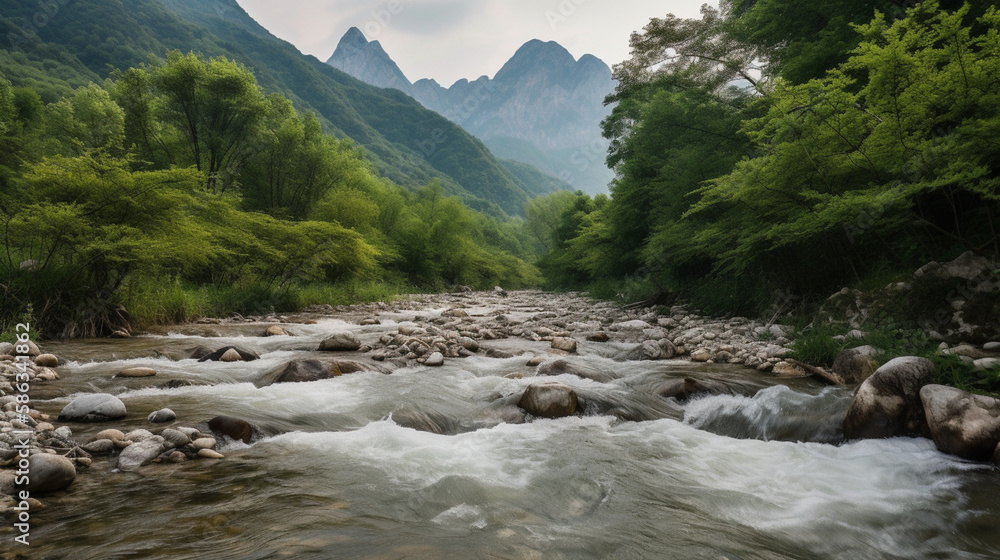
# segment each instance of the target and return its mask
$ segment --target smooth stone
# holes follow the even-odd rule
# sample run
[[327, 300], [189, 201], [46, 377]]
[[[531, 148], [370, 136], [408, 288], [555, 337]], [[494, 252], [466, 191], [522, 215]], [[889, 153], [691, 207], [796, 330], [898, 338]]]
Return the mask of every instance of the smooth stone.
[[576, 353], [577, 349], [577, 342], [575, 339], [566, 337], [558, 337], [552, 339], [551, 346], [552, 348], [558, 350], [570, 353]]
[[116, 429], [106, 429], [102, 430], [95, 435], [91, 441], [94, 441], [104, 439], [115, 441], [122, 440], [126, 439], [124, 432]]
[[7, 342], [0, 342], [0, 355], [13, 355], [14, 349], [14, 344]]
[[199, 457], [211, 459], [223, 459], [225, 456], [218, 452], [211, 449], [203, 448], [198, 450], [197, 454]]
[[477, 352], [479, 349], [479, 343], [474, 339], [469, 337], [463, 336], [458, 339], [458, 344], [467, 350], [473, 352]]
[[[33, 358], [38, 356], [42, 354], [42, 353], [38, 346], [33, 342], [33, 341], [29, 340], [25, 342], [20, 342], [16, 345], [11, 347], [11, 351], [14, 352], [14, 355], [24, 355]], [[23, 346], [27, 345], [28, 349], [28, 353], [16, 352], [17, 346]]]
[[81, 446], [84, 451], [93, 455], [103, 455], [112, 453], [116, 448], [114, 441], [110, 439], [97, 439]]
[[70, 459], [59, 455], [44, 453], [37, 453], [29, 456], [29, 483], [27, 487], [28, 491], [33, 494], [45, 493], [58, 491], [66, 488], [75, 480], [77, 472], [73, 463]]
[[537, 366], [545, 362], [547, 358], [544, 356], [535, 356], [529, 360], [526, 364], [527, 366], [532, 367]]
[[[54, 430], [56, 428], [51, 423], [45, 422], [40, 422], [35, 427], [35, 432], [45, 432]], [[70, 436], [65, 436], [68, 437]]]
[[994, 398], [970, 393], [948, 386], [929, 384], [920, 389], [920, 397], [924, 407], [931, 438], [940, 451], [971, 460], [986, 461], [991, 459], [1000, 441], [1000, 401]]
[[525, 390], [518, 402], [518, 406], [534, 416], [549, 418], [558, 418], [575, 415], [578, 404], [578, 397], [573, 387], [557, 382], [548, 382], [529, 385]]
[[142, 441], [154, 438], [154, 434], [147, 430], [143, 429], [137, 429], [131, 431], [125, 435], [125, 439], [129, 441], [135, 442]]
[[875, 372], [878, 366], [877, 359], [879, 352], [877, 348], [868, 345], [847, 349], [839, 353], [833, 362], [832, 370], [848, 383], [861, 383]]
[[776, 376], [788, 378], [801, 377], [807, 376], [807, 372], [802, 368], [796, 365], [783, 361], [775, 364], [771, 373]]
[[116, 376], [119, 377], [135, 378], [150, 377], [154, 376], [158, 373], [155, 369], [146, 367], [134, 367], [121, 370]]
[[44, 367], [55, 367], [59, 365], [60, 361], [58, 357], [52, 354], [40, 354], [34, 358], [34, 363], [39, 366]]
[[434, 352], [429, 355], [424, 363], [424, 365], [433, 367], [442, 366], [445, 361], [443, 354], [439, 352]]
[[125, 448], [118, 457], [117, 468], [123, 471], [133, 471], [151, 462], [166, 450], [164, 443], [158, 439], [146, 439], [148, 440], [138, 441]]
[[281, 327], [276, 325], [272, 325], [267, 328], [264, 333], [264, 337], [279, 336], [288, 336], [288, 333]]
[[920, 357], [900, 357], [891, 360], [882, 366], [859, 386], [844, 420], [844, 434], [847, 439], [873, 439], [925, 435], [929, 432], [920, 393], [922, 387], [931, 383], [934, 364], [930, 360]]
[[229, 348], [220, 356], [219, 361], [224, 362], [233, 362], [242, 361], [242, 357], [238, 351], [234, 348]]
[[[67, 439], [71, 438], [73, 434], [72, 430], [67, 426], [62, 426], [52, 431], [57, 435], [62, 438]], [[39, 428], [40, 428], [42, 424], [39, 424]]]
[[328, 351], [332, 352], [343, 351], [356, 351], [360, 349], [361, 345], [360, 339], [352, 333], [348, 332], [339, 332], [331, 335], [324, 339], [320, 344], [319, 351]]
[[181, 447], [190, 443], [191, 439], [184, 433], [176, 429], [166, 428], [159, 433], [166, 443], [173, 447]]
[[195, 449], [210, 449], [216, 447], [217, 443], [216, 439], [209, 437], [202, 437], [192, 441], [191, 444]]
[[223, 436], [249, 444], [253, 436], [254, 432], [253, 426], [245, 420], [227, 416], [216, 416], [209, 421], [208, 425], [212, 432], [219, 436]]
[[197, 357], [199, 362], [214, 361], [221, 361], [224, 356], [228, 355], [232, 358], [230, 350], [234, 350], [239, 356], [242, 361], [253, 361], [259, 359], [259, 355], [255, 352], [234, 346], [226, 346], [217, 350], [206, 353], [207, 348], [200, 346], [192, 350], [192, 358]]
[[997, 368], [1000, 368], [1000, 358], [982, 358], [974, 361], [974, 366], [977, 371], [985, 371]]
[[691, 352], [690, 356], [691, 362], [707, 362], [712, 359], [712, 354], [704, 349], [699, 348]]
[[545, 362], [538, 367], [537, 374], [541, 376], [554, 376], [566, 374], [573, 375], [582, 378], [604, 383], [612, 380], [613, 376], [606, 374], [581, 366], [572, 363], [567, 360], [561, 359], [558, 359]]
[[586, 340], [593, 342], [606, 342], [610, 340], [610, 336], [604, 332], [598, 332], [587, 335]]
[[165, 408], [153, 412], [148, 415], [147, 420], [152, 423], [164, 423], [176, 420], [176, 414], [170, 408]]
[[983, 345], [983, 349], [987, 351], [1000, 351], [1000, 342], [992, 341], [994, 342], [988, 342]]
[[79, 396], [64, 407], [60, 413], [58, 420], [62, 422], [70, 421], [85, 422], [100, 422], [120, 419], [127, 416], [127, 411], [123, 402], [113, 395], [105, 393], [96, 393]]

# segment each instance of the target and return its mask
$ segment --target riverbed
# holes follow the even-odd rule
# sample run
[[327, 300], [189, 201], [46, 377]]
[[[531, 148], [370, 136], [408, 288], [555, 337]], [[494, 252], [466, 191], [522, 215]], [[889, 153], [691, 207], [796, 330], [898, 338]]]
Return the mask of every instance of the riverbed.
[[[908, 438], [844, 443], [839, 427], [852, 395], [810, 379], [786, 379], [730, 363], [693, 363], [685, 357], [661, 360], [621, 360], [639, 340], [614, 332], [608, 342], [590, 342], [580, 335], [576, 353], [552, 351], [549, 341], [512, 336], [482, 341], [483, 351], [431, 368], [413, 360], [314, 382], [261, 385], [260, 379], [291, 360], [319, 356], [315, 348], [332, 332], [349, 331], [371, 346], [404, 324], [423, 325], [458, 307], [472, 319], [522, 322], [545, 313], [558, 330], [567, 311], [587, 316], [586, 298], [558, 299], [537, 292], [530, 297], [426, 296], [384, 307], [370, 306], [282, 318], [288, 336], [261, 337], [265, 323], [236, 321], [175, 326], [132, 338], [51, 342], [43, 347], [63, 359], [59, 380], [42, 389], [33, 406], [53, 417], [77, 394], [112, 392], [128, 406], [128, 418], [109, 424], [68, 424], [80, 441], [106, 427], [153, 429], [145, 415], [167, 406], [178, 414], [177, 424], [200, 426], [217, 414], [243, 418], [260, 429], [253, 442], [226, 441], [218, 449], [226, 458], [146, 465], [136, 472], [116, 472], [114, 459], [100, 458], [65, 491], [41, 499], [47, 508], [33, 516], [30, 558], [116, 559], [425, 558], [596, 558], [767, 559], [1000, 558], [1000, 480], [995, 468], [941, 454], [929, 440]], [[556, 419], [525, 417], [510, 403], [537, 379], [530, 358], [561, 359], [602, 375], [601, 381], [568, 374], [546, 377], [577, 389], [585, 405], [579, 415]], [[654, 388], [684, 378], [738, 389], [679, 401], [656, 396]], [[201, 362], [181, 356], [198, 344], [214, 348], [232, 345], [255, 351], [261, 359], [249, 362]], [[156, 378], [122, 379], [113, 374], [129, 367], [154, 367]], [[592, 319], [603, 329], [605, 308], [595, 308]], [[193, 384], [160, 389], [170, 379]]]

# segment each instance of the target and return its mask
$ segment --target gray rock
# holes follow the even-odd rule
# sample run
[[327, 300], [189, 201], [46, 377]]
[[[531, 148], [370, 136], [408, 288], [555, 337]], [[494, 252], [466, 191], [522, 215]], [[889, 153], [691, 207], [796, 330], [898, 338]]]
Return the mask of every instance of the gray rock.
[[622, 322], [614, 323], [610, 325], [609, 330], [616, 331], [643, 331], [650, 328], [653, 325], [641, 320], [631, 320]]
[[611, 375], [602, 373], [585, 367], [577, 365], [563, 359], [557, 359], [544, 362], [537, 368], [537, 374], [541, 376], [555, 376], [565, 374], [573, 375], [582, 378], [600, 382], [607, 382], [614, 378]]
[[85, 422], [100, 422], [124, 418], [128, 414], [123, 402], [113, 395], [102, 393], [97, 393], [79, 396], [64, 407], [57, 420], [64, 422], [70, 421]]
[[243, 361], [242, 357], [238, 351], [234, 348], [230, 348], [220, 356], [219, 361], [224, 362], [232, 362]]
[[994, 342], [988, 342], [983, 345], [983, 349], [987, 351], [1000, 351], [1000, 342], [992, 341]]
[[575, 353], [577, 350], [577, 342], [575, 339], [567, 337], [557, 337], [552, 339], [551, 346], [554, 349], [571, 353]]
[[993, 369], [1000, 368], [1000, 358], [982, 358], [974, 361], [974, 366], [977, 371], [984, 371]]
[[357, 336], [349, 332], [340, 332], [333, 334], [322, 341], [319, 347], [319, 351], [356, 351], [360, 349], [361, 343]]
[[518, 402], [518, 406], [534, 416], [549, 418], [558, 418], [575, 415], [578, 404], [578, 396], [573, 388], [559, 382], [547, 382], [529, 385]]
[[288, 336], [288, 333], [281, 327], [276, 325], [272, 325], [267, 328], [264, 333], [264, 337], [279, 336]]
[[124, 432], [116, 429], [106, 429], [100, 431], [93, 437], [91, 441], [94, 441], [102, 439], [106, 439], [114, 441], [124, 440], [125, 436]]
[[1000, 401], [994, 398], [968, 393], [952, 387], [931, 384], [923, 387], [919, 392], [924, 408], [931, 437], [940, 451], [971, 460], [986, 461], [991, 459], [1000, 441]]
[[37, 494], [59, 491], [66, 488], [75, 480], [76, 472], [73, 462], [67, 458], [59, 455], [44, 453], [35, 453], [29, 457], [29, 483], [27, 488], [30, 493]]
[[987, 259], [977, 255], [973, 251], [968, 251], [952, 261], [946, 263], [932, 262], [927, 264], [915, 271], [916, 277], [931, 277], [943, 279], [961, 278], [967, 280], [972, 280], [993, 269], [991, 262]]
[[102, 455], [111, 454], [115, 449], [114, 441], [110, 439], [97, 439], [82, 446], [83, 450], [93, 455]]
[[426, 366], [430, 366], [435, 367], [444, 365], [445, 358], [441, 352], [432, 352], [427, 358], [424, 363]]
[[151, 462], [167, 449], [166, 448], [161, 438], [154, 438], [137, 442], [125, 448], [121, 453], [118, 459], [117, 468], [123, 471], [132, 471], [137, 470], [142, 466]]
[[129, 441], [135, 442], [148, 440], [156, 437], [154, 434], [147, 430], [143, 429], [137, 429], [131, 431], [125, 435], [125, 439]]
[[209, 437], [202, 437], [204, 438], [199, 438], [192, 441], [191, 444], [195, 449], [211, 449], [215, 448], [217, 444], [217, 440], [213, 438]]
[[880, 352], [875, 347], [868, 345], [842, 351], [835, 360], [832, 367], [834, 373], [838, 374], [846, 383], [861, 383], [875, 372], [878, 365], [876, 360]]
[[698, 348], [691, 352], [690, 356], [691, 362], [706, 362], [712, 359], [712, 354], [706, 350], [701, 348]]
[[165, 408], [153, 412], [148, 415], [147, 420], [152, 423], [164, 423], [176, 420], [176, 414], [170, 408]]
[[925, 435], [929, 432], [920, 395], [921, 388], [931, 383], [934, 366], [929, 359], [918, 357], [901, 357], [891, 360], [882, 366], [859, 386], [844, 421], [844, 435], [849, 439], [871, 439]]
[[146, 367], [134, 367], [121, 370], [116, 376], [117, 377], [135, 378], [150, 377], [155, 376], [157, 373], [155, 369]]
[[228, 355], [232, 359], [233, 354], [229, 351], [234, 349], [242, 361], [251, 361], [259, 359], [259, 355], [253, 351], [234, 346], [228, 346], [206, 353], [207, 348], [200, 346], [192, 350], [191, 357], [196, 359], [200, 362], [213, 361], [221, 361], [223, 357]]
[[[20, 342], [15, 346], [12, 347], [12, 351], [14, 351], [16, 355], [23, 355], [28, 356], [33, 358], [42, 354], [38, 346], [33, 342], [33, 341], [29, 340], [25, 342]], [[25, 344], [28, 348], [28, 351], [25, 353], [21, 352], [17, 352], [17, 346], [24, 346]]]
[[0, 342], [0, 355], [12, 355], [14, 350], [14, 344], [7, 342]]
[[164, 439], [164, 443], [171, 447], [181, 447], [188, 444], [191, 440], [187, 435], [180, 431], [172, 428], [166, 428], [159, 435]]

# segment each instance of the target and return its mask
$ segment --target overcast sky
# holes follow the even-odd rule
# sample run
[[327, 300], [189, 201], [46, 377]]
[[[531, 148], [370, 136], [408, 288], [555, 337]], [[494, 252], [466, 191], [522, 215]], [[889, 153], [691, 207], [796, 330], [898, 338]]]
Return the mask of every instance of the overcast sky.
[[474, 79], [484, 74], [492, 77], [522, 44], [532, 39], [555, 40], [577, 57], [590, 53], [613, 65], [629, 56], [628, 42], [630, 33], [642, 28], [651, 17], [661, 17], [670, 12], [683, 17], [697, 17], [704, 0], [299, 0], [285, 1], [263, 0], [238, 0], [239, 4], [256, 20], [275, 35], [292, 43], [305, 53], [326, 61], [345, 32], [352, 26], [360, 28], [370, 40], [378, 40], [410, 80], [433, 78], [447, 87], [460, 78]]

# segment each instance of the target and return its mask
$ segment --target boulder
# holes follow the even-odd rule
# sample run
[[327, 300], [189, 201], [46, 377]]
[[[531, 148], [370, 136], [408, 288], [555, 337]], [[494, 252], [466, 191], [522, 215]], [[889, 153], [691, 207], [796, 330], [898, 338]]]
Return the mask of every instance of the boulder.
[[293, 360], [264, 376], [257, 386], [263, 386], [275, 383], [292, 383], [317, 381], [337, 377], [343, 374], [340, 361], [308, 359], [304, 360]]
[[66, 488], [75, 480], [76, 470], [72, 461], [64, 456], [45, 453], [35, 453], [29, 457], [29, 483], [27, 489], [31, 494], [38, 494], [58, 491]]
[[166, 450], [162, 437], [153, 437], [132, 444], [125, 448], [118, 457], [117, 468], [123, 471], [134, 471], [151, 462]]
[[83, 422], [101, 422], [123, 418], [128, 414], [123, 402], [113, 395], [104, 393], [96, 393], [79, 396], [64, 407], [57, 420], [64, 422], [70, 421]]
[[534, 416], [549, 418], [558, 418], [575, 415], [578, 404], [578, 398], [574, 389], [567, 385], [556, 382], [546, 382], [530, 385], [526, 388], [519, 401], [518, 406]]
[[60, 361], [58, 357], [52, 354], [40, 354], [34, 358], [34, 362], [37, 366], [46, 367], [55, 367], [59, 365]]
[[133, 378], [150, 377], [154, 376], [158, 373], [155, 369], [146, 367], [134, 367], [121, 370], [115, 377]]
[[288, 333], [281, 327], [276, 325], [272, 325], [267, 328], [264, 332], [264, 337], [279, 336], [288, 336]]
[[176, 414], [170, 408], [165, 408], [153, 412], [148, 415], [147, 421], [153, 423], [164, 423], [176, 420]]
[[866, 345], [842, 351], [836, 358], [832, 366], [833, 372], [839, 375], [847, 383], [861, 383], [875, 372], [878, 366], [877, 361], [879, 351], [874, 346]]
[[972, 280], [992, 270], [992, 263], [987, 259], [977, 255], [971, 251], [967, 251], [949, 263], [930, 262], [914, 272], [917, 277], [931, 277], [941, 279], [961, 278], [967, 280]]
[[993, 398], [969, 393], [952, 387], [930, 384], [919, 390], [932, 440], [940, 451], [971, 460], [984, 461], [991, 460], [1000, 440], [1000, 400]]
[[934, 365], [929, 359], [918, 357], [901, 357], [891, 360], [882, 366], [859, 386], [844, 421], [844, 434], [847, 439], [872, 439], [910, 436], [927, 435], [928, 431], [923, 404], [920, 398], [920, 391], [922, 387], [931, 383]]
[[587, 340], [593, 342], [606, 342], [610, 340], [610, 336], [605, 332], [595, 332], [587, 335]]
[[14, 344], [7, 342], [0, 342], [0, 355], [13, 355], [14, 349]]
[[253, 437], [255, 432], [254, 427], [247, 421], [237, 418], [226, 416], [217, 416], [208, 421], [208, 426], [213, 433], [219, 436], [223, 436], [249, 444]]
[[240, 360], [245, 361], [251, 361], [259, 359], [259, 355], [255, 352], [234, 346], [226, 346], [217, 350], [204, 354], [203, 351], [204, 347], [197, 347], [190, 357], [195, 358], [197, 353], [202, 355], [197, 358], [199, 362], [214, 361], [223, 361], [224, 356], [228, 358], [224, 361], [233, 361], [234, 354], [229, 351], [233, 350], [238, 355]]
[[361, 343], [357, 336], [349, 332], [339, 332], [331, 335], [321, 342], [319, 348], [320, 351], [356, 351], [360, 349]]
[[564, 351], [570, 353], [576, 353], [577, 349], [577, 342], [575, 339], [567, 337], [557, 337], [552, 339], [551, 346], [554, 349]]

